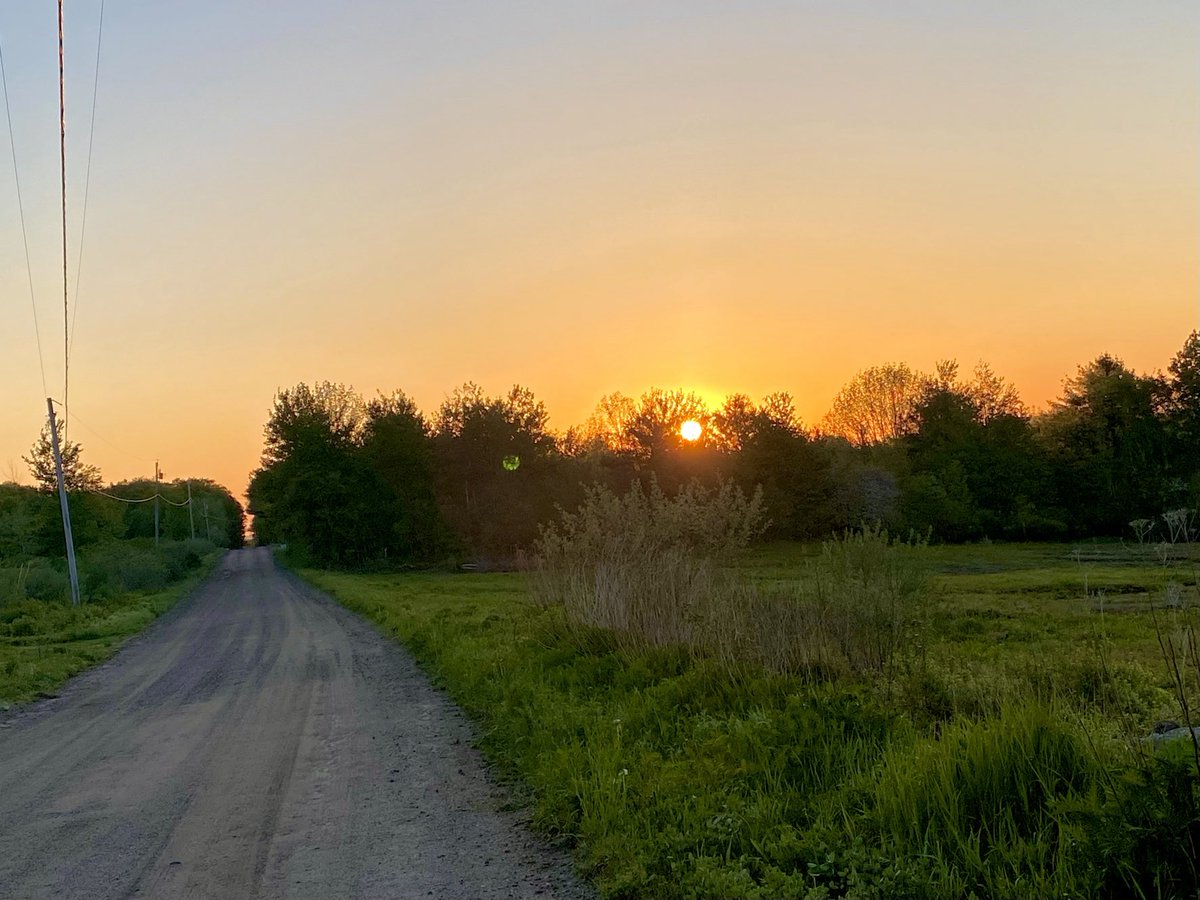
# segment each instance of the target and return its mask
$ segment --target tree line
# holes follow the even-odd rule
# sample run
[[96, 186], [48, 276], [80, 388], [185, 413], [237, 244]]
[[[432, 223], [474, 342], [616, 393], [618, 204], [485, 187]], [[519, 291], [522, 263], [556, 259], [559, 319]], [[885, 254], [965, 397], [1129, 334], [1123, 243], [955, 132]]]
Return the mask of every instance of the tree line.
[[[159, 492], [165, 499], [159, 504], [158, 539], [165, 541], [184, 541], [194, 535], [221, 547], [241, 547], [245, 537], [245, 512], [240, 502], [224, 487], [206, 478], [160, 482], [148, 478], [106, 484], [98, 468], [83, 461], [81, 444], [67, 439], [60, 421], [58, 435], [73, 532], [77, 550], [120, 541], [154, 540], [154, 503], [147, 500]], [[49, 425], [45, 425], [29, 456], [23, 457], [35, 481], [35, 487], [0, 482], [0, 565], [42, 558], [61, 558], [66, 554]], [[186, 505], [190, 488], [191, 511]]]
[[[828, 415], [813, 428], [802, 425], [786, 392], [756, 400], [736, 393], [712, 410], [694, 392], [653, 388], [636, 399], [616, 393], [603, 398], [587, 421], [560, 434], [550, 430], [545, 406], [521, 385], [498, 397], [469, 382], [456, 390], [428, 417], [401, 391], [367, 400], [340, 383], [299, 384], [276, 394], [266, 425], [264, 453], [248, 490], [255, 535], [260, 542], [287, 542], [319, 564], [354, 565], [382, 558], [411, 562], [470, 557], [511, 563], [525, 553], [557, 508], [578, 506], [587, 486], [599, 483], [617, 491], [652, 480], [668, 494], [690, 482], [732, 482], [748, 492], [761, 487], [772, 539], [811, 539], [869, 521], [950, 541], [981, 539], [1049, 539], [1129, 535], [1132, 520], [1152, 520], [1169, 510], [1196, 509], [1200, 493], [1200, 338], [1193, 332], [1163, 374], [1137, 374], [1112, 355], [1099, 356], [1065, 380], [1062, 395], [1043, 412], [1032, 413], [1009, 383], [982, 363], [967, 377], [952, 360], [925, 374], [898, 363], [873, 367], [858, 374], [837, 396]], [[690, 419], [703, 426], [698, 441], [683, 440], [679, 427]]]

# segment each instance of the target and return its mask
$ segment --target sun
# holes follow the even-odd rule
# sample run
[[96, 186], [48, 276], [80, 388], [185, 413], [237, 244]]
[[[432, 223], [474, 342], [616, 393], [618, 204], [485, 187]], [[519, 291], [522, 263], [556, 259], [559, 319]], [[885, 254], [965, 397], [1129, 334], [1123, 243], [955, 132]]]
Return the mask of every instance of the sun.
[[688, 420], [683, 423], [680, 428], [680, 435], [685, 441], [693, 442], [699, 439], [702, 433], [702, 427], [699, 422], [692, 420]]

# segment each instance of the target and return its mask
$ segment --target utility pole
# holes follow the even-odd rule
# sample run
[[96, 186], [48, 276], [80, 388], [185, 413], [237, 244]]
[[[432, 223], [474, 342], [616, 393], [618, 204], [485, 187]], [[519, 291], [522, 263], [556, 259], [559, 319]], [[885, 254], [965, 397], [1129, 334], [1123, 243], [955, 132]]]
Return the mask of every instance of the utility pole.
[[155, 543], [156, 549], [159, 545], [160, 504], [159, 499], [159, 484], [161, 476], [158, 460], [155, 460], [155, 492], [154, 501], [154, 521]]
[[192, 503], [192, 497], [190, 483], [190, 479], [187, 483], [187, 498], [191, 539], [195, 541], [195, 527]]
[[203, 505], [203, 515], [205, 522], [207, 538], [211, 543], [211, 526], [209, 518], [208, 505], [208, 500], [205, 498]]
[[63, 522], [72, 599], [73, 605], [78, 605], [80, 601], [79, 581], [73, 542], [73, 537], [60, 448], [57, 433], [57, 427], [52, 398], [47, 398], [51, 440], [56, 469], [57, 483]]

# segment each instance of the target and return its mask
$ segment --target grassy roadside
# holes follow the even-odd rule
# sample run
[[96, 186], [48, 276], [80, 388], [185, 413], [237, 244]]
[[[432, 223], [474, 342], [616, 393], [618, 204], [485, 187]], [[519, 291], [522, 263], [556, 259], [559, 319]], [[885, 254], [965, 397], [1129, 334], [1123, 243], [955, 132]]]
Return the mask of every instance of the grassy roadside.
[[[1191, 896], [1175, 887], [1196, 882], [1187, 847], [1200, 838], [1187, 759], [1171, 752], [1149, 757], [1129, 737], [1170, 711], [1165, 674], [1155, 668], [1153, 624], [1135, 608], [1100, 617], [1095, 589], [1130, 596], [1138, 585], [1157, 589], [1165, 577], [1154, 567], [1112, 567], [1087, 586], [1061, 548], [937, 548], [930, 554], [937, 588], [923, 664], [893, 691], [867, 682], [810, 683], [760, 670], [731, 673], [679, 649], [619, 650], [611, 633], [566, 626], [560, 609], [534, 606], [522, 575], [360, 575], [307, 571], [301, 574], [402, 642], [482, 727], [482, 748], [496, 766], [526, 790], [536, 825], [573, 843], [580, 865], [608, 897], [702, 898], [967, 897]], [[752, 556], [747, 568], [764, 580], [787, 578], [806, 548], [776, 547]]]
[[70, 677], [110, 657], [128, 637], [141, 631], [170, 608], [208, 575], [223, 553], [216, 551], [204, 556], [189, 575], [169, 587], [152, 591], [134, 591], [84, 603], [76, 607], [58, 600], [24, 599], [0, 605], [0, 710], [50, 695]]

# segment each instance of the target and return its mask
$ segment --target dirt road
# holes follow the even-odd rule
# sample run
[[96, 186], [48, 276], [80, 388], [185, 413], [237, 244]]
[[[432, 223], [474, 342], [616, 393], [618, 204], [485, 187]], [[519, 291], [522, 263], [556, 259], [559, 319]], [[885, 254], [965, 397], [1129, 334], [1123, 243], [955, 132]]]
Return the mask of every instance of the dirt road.
[[267, 549], [230, 552], [207, 583], [109, 662], [71, 682], [60, 696], [0, 720], [0, 897], [574, 898], [592, 896], [571, 875], [568, 861], [526, 833], [512, 814], [501, 811], [505, 796], [484, 774], [467, 724], [450, 702], [432, 688], [404, 651], [328, 598], [275, 567]]

